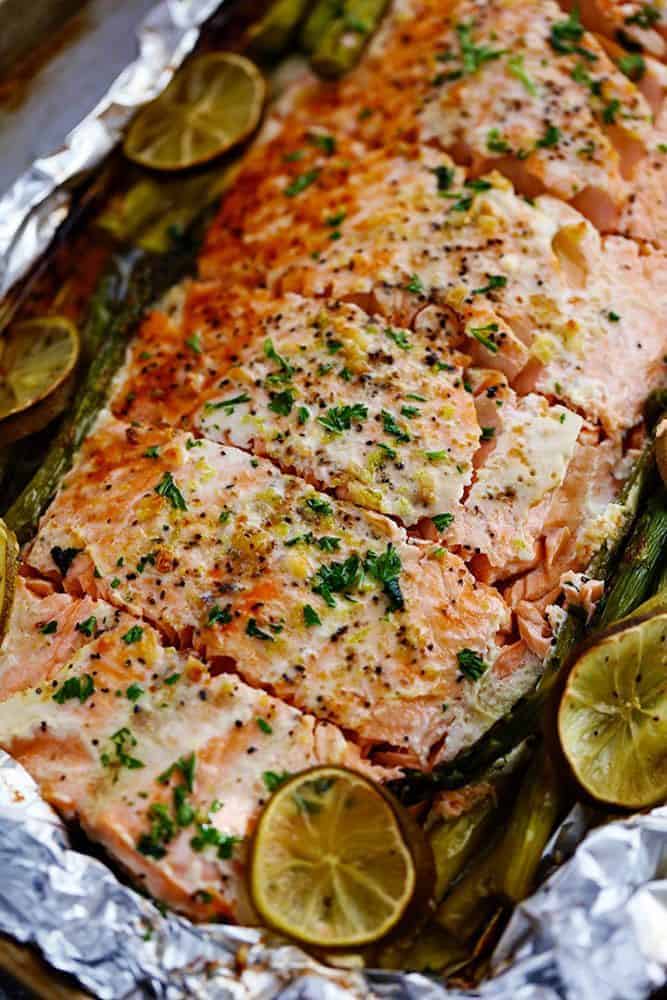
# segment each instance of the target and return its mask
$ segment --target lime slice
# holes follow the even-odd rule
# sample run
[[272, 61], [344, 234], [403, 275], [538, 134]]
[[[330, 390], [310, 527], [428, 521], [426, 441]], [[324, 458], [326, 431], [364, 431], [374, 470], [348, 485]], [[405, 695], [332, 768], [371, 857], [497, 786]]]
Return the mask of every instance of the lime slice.
[[4, 522], [0, 519], [0, 642], [4, 636], [8, 625], [13, 602], [17, 569], [18, 555], [18, 544], [15, 536], [7, 527]]
[[258, 125], [266, 94], [264, 77], [252, 62], [237, 54], [220, 52], [202, 55], [189, 62], [174, 78], [162, 95], [141, 110], [131, 124], [124, 143], [124, 152], [128, 158], [144, 166], [158, 170], [171, 171], [185, 169], [208, 161], [220, 155], [250, 135]]
[[356, 772], [336, 767], [319, 767], [295, 776], [276, 791], [261, 815], [252, 846], [250, 864], [250, 890], [256, 910], [268, 925], [306, 945], [333, 949], [365, 946], [382, 938], [402, 920], [417, 888], [419, 857], [408, 842], [399, 814], [401, 808], [383, 789]]
[[8, 443], [41, 429], [65, 408], [72, 386], [79, 353], [79, 340], [76, 328], [65, 317], [42, 317], [14, 324], [1, 343], [0, 364], [0, 443]]
[[559, 708], [558, 727], [563, 751], [577, 780], [590, 795], [605, 803], [633, 809], [644, 808], [667, 799], [667, 613], [663, 611], [642, 620], [630, 619], [627, 627], [615, 630], [583, 652], [570, 673]]

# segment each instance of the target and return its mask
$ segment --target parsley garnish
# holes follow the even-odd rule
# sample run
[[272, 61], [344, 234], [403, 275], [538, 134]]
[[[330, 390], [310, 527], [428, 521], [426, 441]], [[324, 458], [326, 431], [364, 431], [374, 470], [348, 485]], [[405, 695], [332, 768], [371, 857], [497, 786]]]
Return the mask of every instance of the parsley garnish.
[[193, 792], [196, 764], [195, 752], [191, 752], [187, 757], [180, 757], [163, 772], [158, 776], [157, 781], [161, 784], [168, 784], [171, 778], [176, 771], [180, 771], [185, 781], [188, 792]]
[[412, 274], [406, 288], [407, 291], [414, 294], [424, 294], [424, 287], [420, 277], [416, 274]]
[[394, 449], [382, 442], [378, 442], [378, 446], [382, 451], [385, 454], [382, 456], [389, 460], [393, 460], [397, 457], [397, 453]]
[[76, 630], [89, 637], [93, 636], [97, 626], [97, 620], [95, 616], [91, 616], [75, 625]]
[[552, 125], [548, 125], [544, 134], [543, 137], [536, 142], [536, 146], [539, 148], [551, 148], [557, 145], [561, 137], [559, 129]]
[[265, 356], [279, 367], [279, 372], [268, 376], [268, 380], [272, 382], [285, 382], [290, 380], [293, 374], [293, 368], [287, 360], [277, 352], [271, 339], [267, 338], [264, 342], [263, 348]]
[[469, 74], [474, 74], [484, 65], [488, 62], [498, 59], [504, 54], [503, 50], [493, 50], [483, 45], [476, 45], [472, 39], [472, 23], [458, 23], [456, 27], [461, 53], [463, 72]]
[[198, 355], [202, 354], [202, 348], [201, 344], [200, 335], [197, 331], [191, 337], [186, 339], [185, 343], [194, 353]]
[[353, 422], [361, 422], [367, 417], [368, 413], [366, 405], [362, 404], [352, 404], [329, 408], [326, 414], [317, 418], [318, 422], [327, 429], [330, 433], [340, 433], [351, 428]]
[[311, 496], [306, 499], [305, 506], [319, 516], [328, 516], [332, 514], [333, 510], [330, 504], [322, 498], [318, 496]]
[[401, 348], [404, 350], [410, 350], [412, 345], [411, 344], [407, 333], [403, 330], [395, 330], [388, 326], [384, 331], [385, 335], [389, 337], [393, 341]]
[[401, 406], [401, 415], [409, 419], [420, 415], [421, 411], [417, 407], [405, 405]]
[[321, 149], [329, 156], [333, 155], [336, 150], [336, 141], [334, 137], [330, 135], [326, 135], [315, 133], [310, 133], [308, 136], [308, 141]]
[[325, 219], [325, 224], [330, 227], [335, 228], [346, 219], [347, 214], [345, 210], [340, 210]]
[[294, 393], [289, 389], [279, 392], [270, 394], [270, 401], [268, 405], [268, 409], [279, 415], [287, 416], [291, 413], [294, 401]]
[[146, 565], [155, 565], [156, 556], [156, 552], [151, 552], [139, 558], [136, 569], [139, 574], [143, 573]]
[[453, 523], [454, 517], [451, 513], [443, 513], [441, 514], [433, 515], [432, 520], [435, 526], [438, 531], [444, 531]]
[[481, 429], [481, 441], [486, 441], [490, 440], [494, 437], [495, 433], [495, 428], [491, 426], [482, 426]]
[[266, 788], [270, 793], [274, 792], [291, 777], [291, 773], [286, 771], [281, 772], [265, 771], [262, 775], [262, 779]]
[[437, 191], [442, 192], [447, 191], [452, 185], [455, 175], [455, 170], [451, 167], [443, 165], [431, 168], [437, 179]]
[[121, 637], [124, 642], [129, 645], [140, 641], [143, 635], [143, 628], [140, 626], [134, 625]]
[[403, 443], [407, 443], [411, 440], [410, 435], [398, 425], [393, 415], [386, 410], [382, 410], [381, 414], [384, 432], [393, 436], [399, 441]]
[[285, 189], [284, 193], [289, 197], [293, 197], [301, 193], [317, 180], [320, 173], [320, 168], [315, 168], [296, 177]]
[[297, 420], [299, 425], [302, 425], [306, 423], [310, 416], [309, 410], [304, 406], [300, 406], [297, 411]]
[[595, 61], [597, 56], [579, 44], [584, 34], [584, 29], [579, 19], [578, 9], [574, 8], [567, 19], [552, 25], [549, 41], [555, 51], [562, 54], [577, 53], [591, 61]]
[[613, 311], [609, 311], [607, 315], [608, 320], [611, 322], [619, 322], [621, 318], [619, 314], [618, 314]]
[[258, 726], [262, 732], [268, 735], [272, 734], [273, 731], [271, 726], [265, 719], [261, 717], [257, 717], [256, 721]]
[[151, 458], [152, 459], [157, 459], [159, 456], [159, 450], [158, 446], [149, 446], [143, 453], [143, 457]]
[[641, 80], [646, 71], [646, 61], [640, 53], [629, 53], [618, 59], [618, 66], [622, 73], [635, 82]]
[[274, 641], [273, 637], [268, 633], [261, 630], [258, 626], [255, 618], [252, 617], [248, 619], [245, 631], [247, 635], [264, 641]]
[[305, 626], [311, 627], [321, 625], [321, 620], [314, 608], [310, 605], [305, 605], [303, 608], [303, 615]]
[[333, 562], [326, 566], [321, 566], [313, 578], [311, 586], [313, 592], [319, 594], [328, 606], [335, 607], [336, 603], [333, 594], [338, 593], [346, 594], [357, 587], [363, 576], [363, 569], [359, 555], [353, 554], [343, 562]]
[[93, 677], [87, 673], [83, 675], [66, 679], [60, 688], [53, 696], [54, 701], [62, 705], [65, 701], [77, 699], [82, 703], [93, 694], [95, 689]]
[[614, 98], [605, 105], [602, 115], [603, 121], [607, 124], [614, 124], [618, 113], [621, 107], [620, 99]]
[[492, 353], [498, 353], [498, 345], [487, 335], [497, 333], [499, 328], [497, 323], [491, 323], [481, 327], [469, 327], [467, 332], [472, 336]]
[[487, 134], [486, 144], [488, 151], [496, 153], [506, 153], [510, 152], [511, 148], [505, 139], [503, 139], [500, 130], [497, 128], [491, 128]]
[[207, 411], [215, 411], [220, 409], [224, 409], [226, 415], [231, 415], [237, 405], [250, 402], [250, 396], [245, 392], [231, 398], [215, 402], [206, 402], [204, 409]]
[[114, 748], [115, 758], [112, 758], [109, 753], [105, 752], [101, 754], [101, 761], [103, 766], [126, 767], [131, 770], [143, 768], [145, 766], [143, 762], [132, 756], [129, 751], [133, 750], [137, 745], [137, 741], [131, 732], [127, 727], [123, 727], [113, 734], [110, 738]]
[[470, 680], [475, 681], [479, 680], [488, 668], [482, 657], [476, 652], [468, 648], [464, 648], [457, 653], [457, 659], [460, 671], [464, 676]]
[[484, 294], [497, 289], [504, 288], [507, 284], [507, 278], [502, 275], [495, 275], [487, 274], [488, 283], [484, 286], [473, 290], [472, 295]]
[[654, 4], [643, 4], [641, 9], [634, 14], [625, 19], [625, 24], [630, 25], [636, 25], [642, 28], [650, 28], [659, 23], [661, 16], [660, 10]]
[[404, 610], [405, 604], [398, 579], [402, 568], [400, 557], [391, 543], [388, 543], [387, 549], [379, 555], [372, 552], [368, 553], [364, 562], [364, 568], [367, 573], [382, 584], [384, 593], [388, 600], [390, 610]]
[[524, 58], [522, 54], [518, 54], [510, 57], [507, 64], [510, 74], [520, 81], [523, 85], [526, 91], [532, 96], [536, 96], [538, 92], [537, 88], [526, 72], [524, 65]]
[[57, 632], [58, 624], [56, 620], [51, 620], [40, 627], [40, 633], [46, 635], [53, 634]]
[[126, 696], [132, 703], [138, 700], [144, 692], [144, 690], [138, 683], [134, 683], [126, 688]]
[[155, 492], [159, 495], [165, 497], [170, 503], [172, 508], [184, 511], [188, 509], [184, 498], [173, 478], [172, 474], [168, 471], [163, 474], [162, 479], [155, 488]]
[[221, 608], [216, 603], [209, 611], [207, 619], [207, 624], [210, 626], [216, 624], [227, 624], [232, 621], [231, 608], [231, 604], [227, 604], [224, 608]]

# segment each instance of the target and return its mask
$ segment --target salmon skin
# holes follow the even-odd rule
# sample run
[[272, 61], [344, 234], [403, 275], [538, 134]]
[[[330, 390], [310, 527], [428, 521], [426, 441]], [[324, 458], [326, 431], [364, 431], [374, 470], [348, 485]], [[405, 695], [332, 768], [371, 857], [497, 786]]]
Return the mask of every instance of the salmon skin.
[[[590, 613], [604, 586], [582, 575], [592, 556], [625, 519], [617, 494], [643, 439], [642, 408], [647, 393], [664, 383], [667, 346], [664, 6], [592, 0], [580, 6], [511, 0], [397, 0], [356, 71], [327, 85], [301, 72], [276, 102], [209, 231], [196, 276], [173, 289], [151, 311], [131, 345], [109, 401], [23, 556], [14, 606], [0, 651], [0, 744], [24, 764], [62, 815], [78, 823], [147, 891], [193, 919], [256, 921], [244, 886], [247, 845], [262, 805], [288, 774], [319, 763], [349, 765], [382, 782], [406, 767], [429, 770], [471, 745], [535, 683], [552, 648], [568, 599]], [[459, 812], [473, 805], [480, 790], [468, 789], [437, 805]]]
[[15, 659], [26, 664], [25, 649], [32, 651], [26, 690], [0, 702], [0, 744], [38, 778], [44, 796], [69, 819], [74, 819], [117, 860], [140, 887], [195, 920], [234, 918], [245, 923], [257, 923], [245, 891], [244, 873], [248, 840], [266, 797], [292, 772], [322, 763], [350, 766], [382, 779], [386, 773], [367, 764], [336, 727], [321, 723], [229, 674], [213, 676], [196, 656], [164, 646], [155, 628], [101, 601], [73, 598], [65, 594], [35, 595], [26, 585], [19, 592], [21, 611], [15, 616], [0, 657], [3, 685]]

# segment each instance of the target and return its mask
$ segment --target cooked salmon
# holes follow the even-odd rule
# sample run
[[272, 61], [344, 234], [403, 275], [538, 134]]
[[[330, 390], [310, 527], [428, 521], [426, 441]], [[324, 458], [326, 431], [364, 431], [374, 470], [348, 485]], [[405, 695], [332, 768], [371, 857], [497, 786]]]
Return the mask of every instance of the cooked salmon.
[[[156, 629], [103, 603], [56, 594], [40, 598], [23, 593], [21, 621], [15, 621], [0, 650], [0, 673], [13, 672], [28, 648], [37, 654], [20, 692], [0, 703], [0, 744], [30, 771], [47, 799], [109, 852], [144, 890], [198, 921], [232, 917], [244, 923], [256, 921], [246, 896], [244, 873], [247, 844], [263, 802], [289, 774], [320, 763], [349, 765], [382, 779], [382, 769], [370, 767], [336, 727], [322, 723], [226, 673], [214, 678], [195, 656], [163, 646]], [[44, 619], [57, 624], [57, 634], [70, 639], [46, 652], [41, 639]], [[72, 622], [89, 622], [92, 609], [98, 624], [74, 635]]]
[[[440, 324], [448, 342], [466, 350], [476, 362], [503, 371], [521, 394], [536, 390], [561, 401], [603, 425], [608, 434], [617, 435], [637, 423], [646, 394], [664, 380], [665, 334], [662, 320], [667, 302], [667, 270], [664, 254], [619, 237], [603, 237], [573, 208], [546, 196], [531, 204], [516, 195], [508, 181], [498, 173], [471, 181], [433, 148], [399, 152], [378, 150], [352, 168], [348, 160], [342, 188], [334, 187], [339, 171], [334, 154], [331, 177], [325, 165], [308, 174], [309, 183], [294, 196], [285, 193], [294, 183], [283, 173], [261, 177], [262, 159], [249, 163], [247, 178], [224, 202], [201, 266], [209, 277], [231, 273], [240, 280], [261, 281], [281, 290], [351, 300], [401, 326], [432, 324], [434, 307], [451, 320]], [[339, 209], [345, 212], [337, 240], [331, 241], [324, 219]], [[275, 141], [286, 156], [282, 132]], [[245, 271], [245, 260], [252, 260], [252, 277]]]
[[[347, 132], [369, 144], [386, 146], [405, 140], [434, 143], [479, 175], [495, 165], [528, 197], [549, 192], [575, 205], [604, 232], [617, 231], [619, 216], [632, 192], [632, 182], [652, 144], [652, 107], [643, 94], [635, 64], [613, 60], [597, 38], [585, 31], [574, 8], [566, 15], [554, 0], [519, 3], [514, 0], [460, 0], [445, 7], [438, 0], [403, 0], [395, 5], [357, 72], [325, 88], [318, 82], [298, 81], [294, 93], [284, 98], [289, 117], [297, 115], [305, 122]], [[651, 40], [660, 37], [653, 28]]]
[[[25, 559], [32, 570], [63, 584], [70, 593], [88, 593], [148, 619], [183, 648], [193, 648], [217, 670], [231, 671], [323, 720], [335, 721], [365, 745], [398, 747], [425, 765], [434, 749], [446, 741], [447, 753], [476, 737], [534, 676], [536, 663], [520, 664], [513, 679], [499, 684], [492, 667], [511, 628], [509, 609], [492, 587], [477, 582], [461, 558], [437, 543], [411, 541], [395, 523], [382, 516], [331, 499], [296, 478], [282, 474], [273, 465], [230, 447], [178, 433], [129, 427], [109, 418], [95, 431], [45, 519]], [[75, 553], [65, 574], [54, 559], [54, 547]], [[476, 669], [465, 671], [471, 656]]]
[[[582, 20], [591, 30], [621, 41], [630, 52], [646, 53], [662, 60], [667, 59], [667, 6], [663, 0], [655, 0], [649, 3], [642, 0], [581, 0], [576, 6], [580, 12]], [[575, 6], [570, 0], [561, 0], [563, 8], [572, 10]]]

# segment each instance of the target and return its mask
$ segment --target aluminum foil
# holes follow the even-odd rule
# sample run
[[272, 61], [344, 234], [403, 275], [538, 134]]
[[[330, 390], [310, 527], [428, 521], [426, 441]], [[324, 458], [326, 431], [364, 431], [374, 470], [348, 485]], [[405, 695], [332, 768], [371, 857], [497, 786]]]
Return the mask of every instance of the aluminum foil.
[[103, 862], [70, 848], [66, 831], [23, 768], [4, 753], [0, 755], [0, 932], [34, 943], [53, 966], [75, 977], [98, 998], [158, 997], [163, 998], [326, 1000], [381, 997], [390, 1000], [439, 1000], [475, 997], [491, 1000], [642, 1000], [667, 981], [667, 808], [596, 828], [579, 843], [582, 834], [600, 817], [577, 806], [560, 827], [547, 850], [544, 863], [553, 866], [567, 857], [536, 894], [517, 908], [492, 957], [492, 977], [473, 992], [447, 990], [441, 983], [417, 974], [345, 971], [323, 966], [297, 948], [256, 929], [219, 925], [194, 926], [179, 917], [162, 915], [151, 902], [121, 883]]
[[97, 166], [117, 143], [125, 126], [137, 108], [159, 94], [196, 43], [201, 25], [220, 6], [221, 0], [164, 0], [145, 19], [138, 32], [139, 54], [136, 60], [124, 69], [98, 104], [67, 136], [61, 147], [48, 156], [35, 161], [0, 200], [0, 300], [44, 251], [68, 213], [71, 200], [68, 188], [87, 171]]
[[[667, 981], [667, 808], [603, 826], [601, 816], [578, 805], [561, 825], [544, 855], [542, 889], [517, 908], [491, 959], [491, 977], [474, 992], [447, 990], [440, 981], [415, 974], [345, 971], [325, 967], [295, 947], [256, 929], [217, 925], [195, 926], [177, 917], [163, 915], [153, 903], [124, 885], [103, 861], [72, 849], [64, 826], [40, 796], [34, 782], [21, 767], [0, 751], [0, 932], [36, 946], [51, 965], [73, 976], [97, 998], [169, 998], [319, 1000], [384, 997], [390, 1000], [460, 1000], [472, 996], [488, 1000], [630, 1000], [647, 997]], [[139, 32], [140, 56], [119, 76], [98, 106], [71, 132], [59, 150], [35, 162], [0, 201], [0, 299], [42, 253], [69, 212], [71, 185], [110, 151], [136, 108], [160, 92], [198, 39], [199, 29], [221, 0], [164, 0], [146, 19]]]

